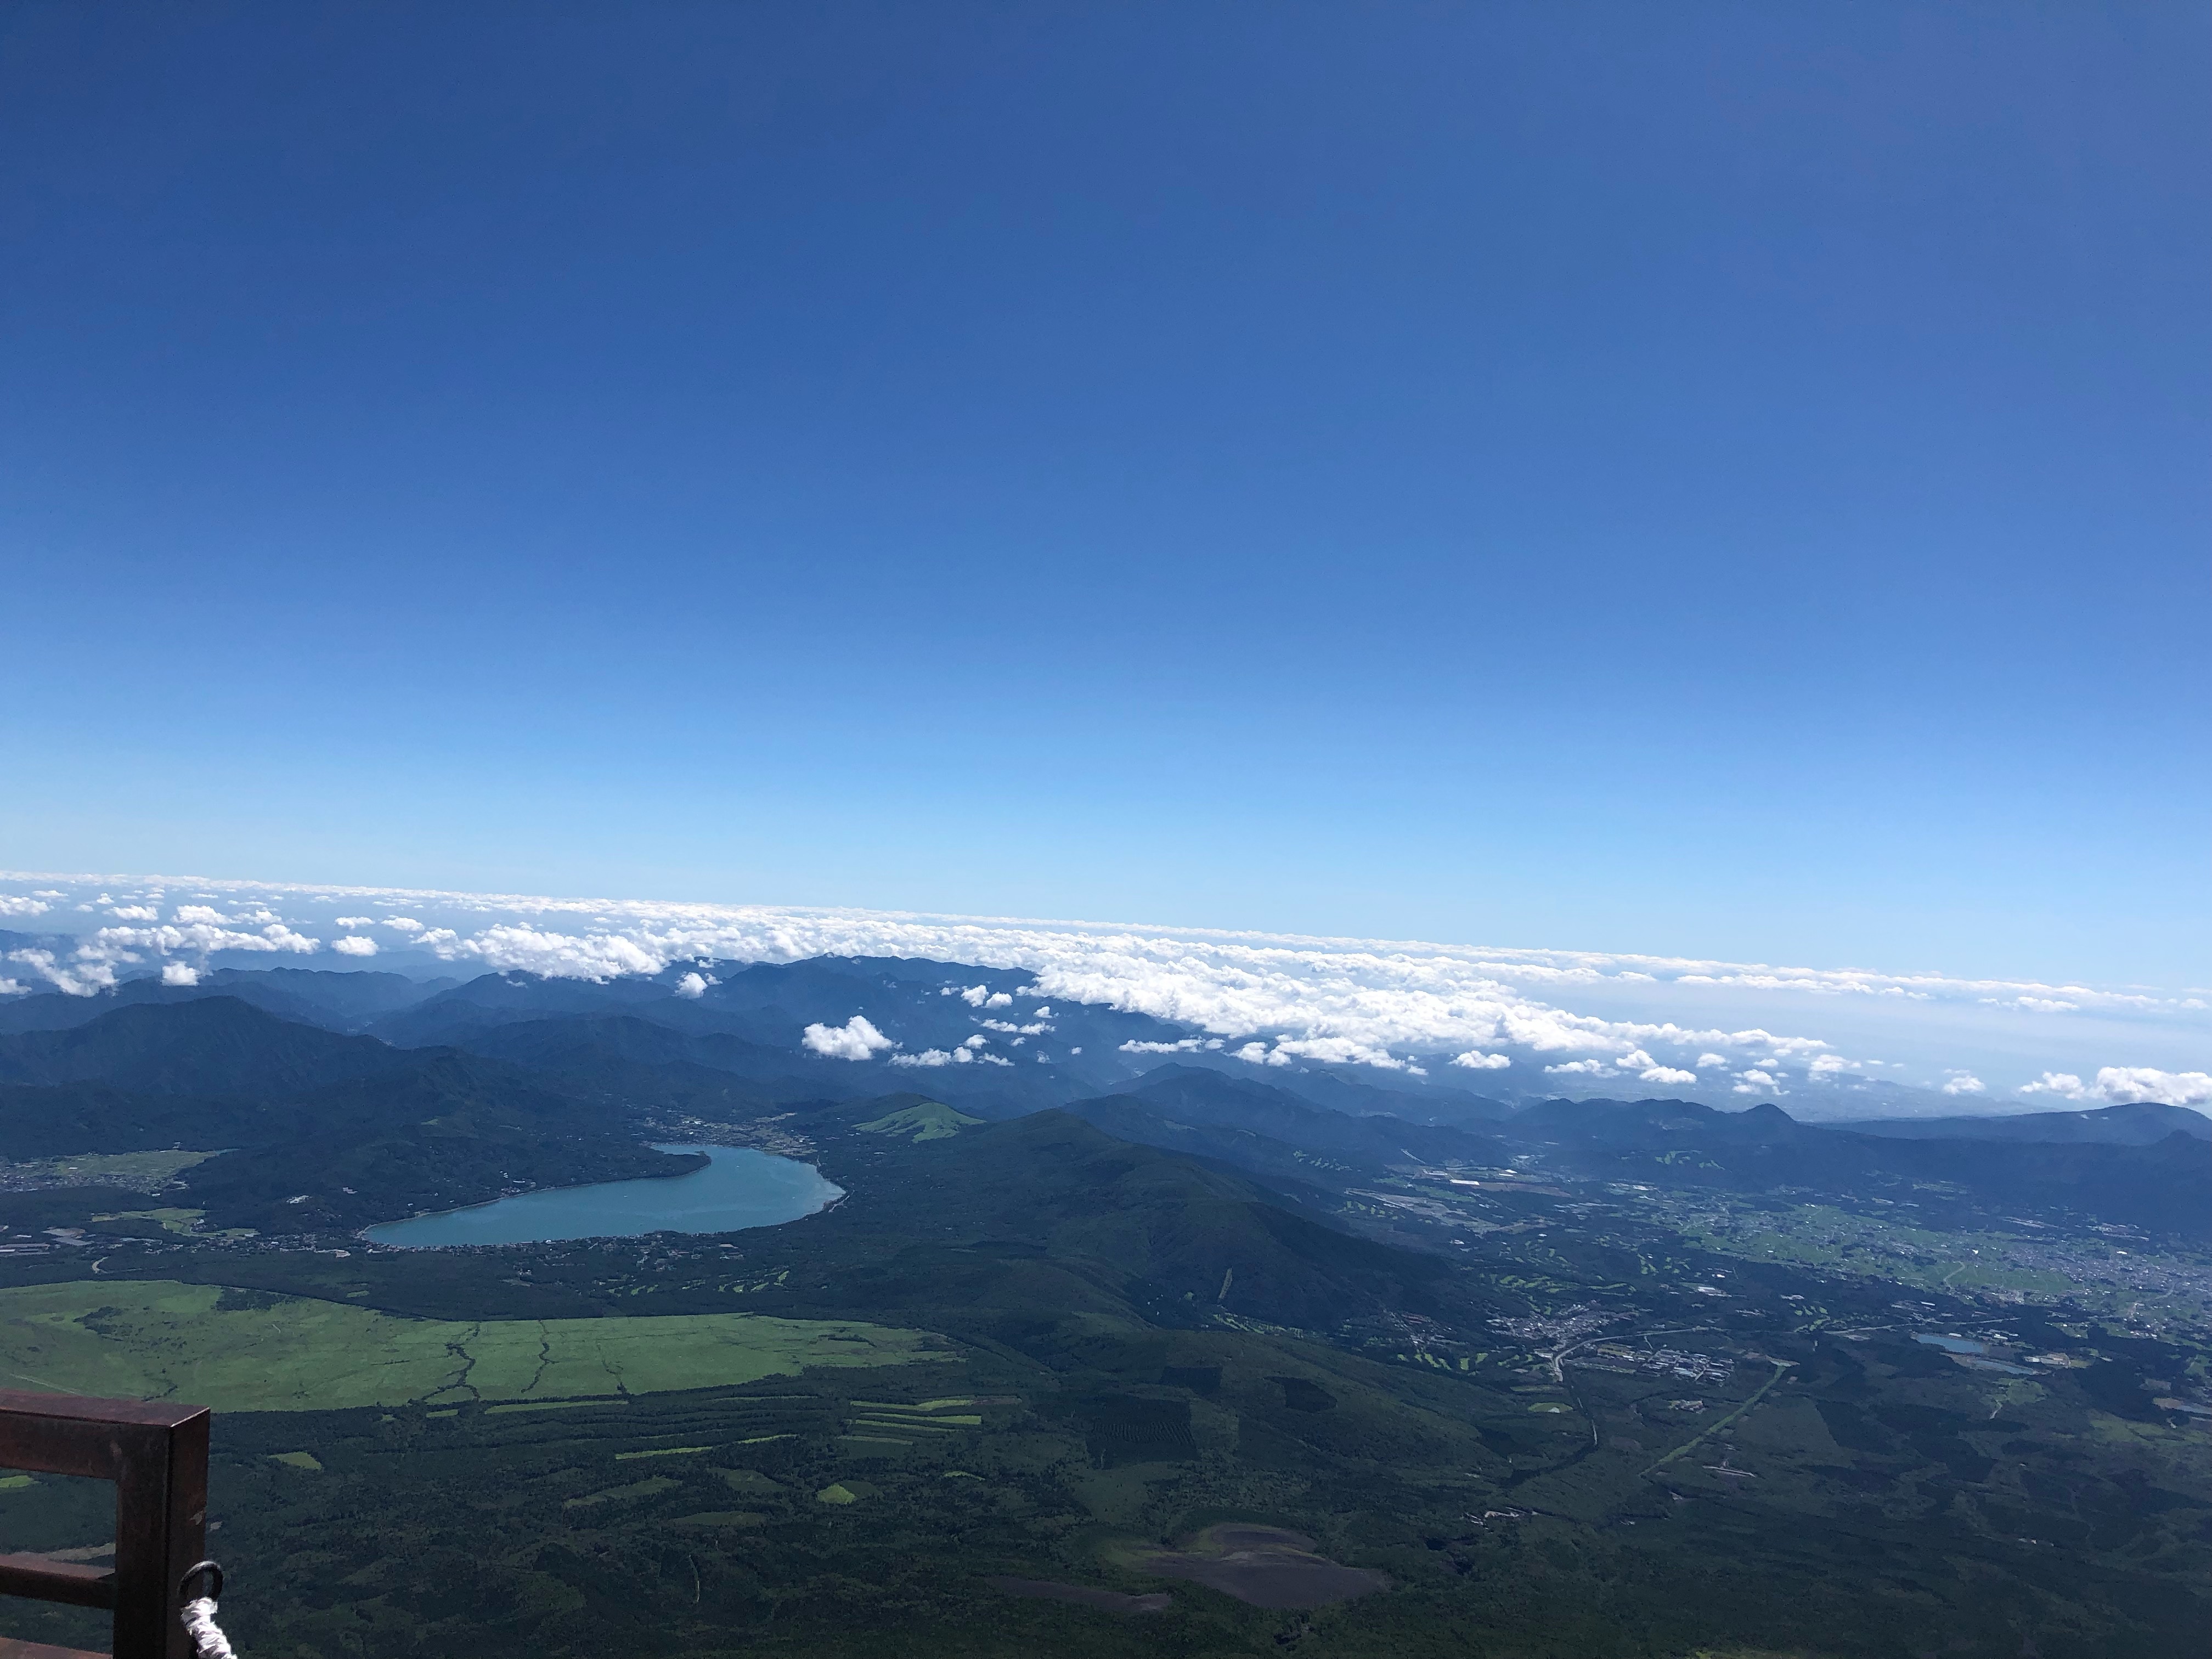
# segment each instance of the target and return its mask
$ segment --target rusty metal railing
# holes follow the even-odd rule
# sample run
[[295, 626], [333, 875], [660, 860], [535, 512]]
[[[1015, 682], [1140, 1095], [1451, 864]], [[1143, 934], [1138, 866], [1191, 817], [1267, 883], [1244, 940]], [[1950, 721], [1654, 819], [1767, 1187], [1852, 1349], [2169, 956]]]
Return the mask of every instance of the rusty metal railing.
[[[110, 1480], [117, 1486], [114, 1565], [107, 1569], [27, 1553], [0, 1555], [0, 1593], [112, 1610], [112, 1659], [193, 1659], [194, 1644], [179, 1613], [186, 1581], [201, 1561], [204, 1543], [210, 1413], [205, 1407], [0, 1390], [0, 1468]], [[0, 1638], [0, 1659], [94, 1659], [79, 1650]]]

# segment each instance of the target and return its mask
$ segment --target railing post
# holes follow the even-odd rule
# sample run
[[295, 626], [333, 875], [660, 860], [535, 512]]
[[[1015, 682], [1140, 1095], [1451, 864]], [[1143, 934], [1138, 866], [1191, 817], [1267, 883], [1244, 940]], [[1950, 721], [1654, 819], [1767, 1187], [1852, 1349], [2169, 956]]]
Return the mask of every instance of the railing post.
[[[0, 1467], [112, 1480], [117, 1488], [115, 1567], [110, 1572], [31, 1555], [0, 1556], [0, 1592], [112, 1609], [112, 1659], [192, 1659], [192, 1644], [180, 1620], [179, 1580], [201, 1559], [204, 1543], [210, 1413], [204, 1407], [0, 1390]], [[85, 1659], [65, 1650], [28, 1647], [0, 1640], [0, 1659], [12, 1651]]]
[[112, 1653], [118, 1659], [192, 1659], [192, 1646], [179, 1614], [180, 1578], [204, 1554], [210, 1416], [204, 1411], [161, 1433], [146, 1436], [125, 1461], [118, 1480], [116, 1585]]

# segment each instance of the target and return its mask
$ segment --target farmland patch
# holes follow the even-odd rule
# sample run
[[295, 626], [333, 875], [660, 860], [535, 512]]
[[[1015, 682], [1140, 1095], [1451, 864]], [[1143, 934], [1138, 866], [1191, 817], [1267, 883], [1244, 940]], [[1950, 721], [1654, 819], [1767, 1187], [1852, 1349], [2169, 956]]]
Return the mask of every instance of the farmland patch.
[[948, 1358], [926, 1334], [854, 1321], [801, 1321], [741, 1314], [470, 1322], [404, 1318], [348, 1304], [291, 1296], [232, 1297], [214, 1286], [159, 1281], [77, 1282], [0, 1289], [0, 1379], [8, 1385], [112, 1397], [176, 1398], [231, 1411], [321, 1410], [421, 1403], [448, 1407], [479, 1400], [524, 1403], [620, 1400], [631, 1395], [732, 1385], [816, 1367], [865, 1368]]

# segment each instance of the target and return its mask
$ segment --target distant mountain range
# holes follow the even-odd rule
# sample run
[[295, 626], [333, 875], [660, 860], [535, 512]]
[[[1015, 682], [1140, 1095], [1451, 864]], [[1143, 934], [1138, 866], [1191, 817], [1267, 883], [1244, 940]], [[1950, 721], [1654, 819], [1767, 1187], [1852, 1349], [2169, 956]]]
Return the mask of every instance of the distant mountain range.
[[[186, 1177], [212, 1218], [263, 1230], [343, 1227], [532, 1186], [666, 1166], [639, 1144], [658, 1124], [750, 1118], [773, 1109], [896, 1099], [942, 1103], [979, 1121], [1006, 1121], [1056, 1108], [1116, 1139], [1182, 1155], [1263, 1183], [1291, 1202], [1402, 1167], [1500, 1168], [1529, 1154], [1582, 1176], [1748, 1191], [1904, 1180], [2000, 1206], [2058, 1205], [2195, 1237], [2212, 1232], [2212, 1119], [2167, 1106], [1843, 1125], [1800, 1123], [1771, 1102], [1733, 1113], [1682, 1100], [1549, 1099], [1518, 1108], [1452, 1087], [1272, 1066], [1261, 1075], [1188, 1031], [1146, 1016], [1026, 997], [1024, 974], [888, 959], [821, 958], [705, 975], [586, 981], [507, 973], [429, 985], [384, 973], [227, 970], [189, 988], [134, 981], [98, 997], [28, 996], [0, 1011], [0, 1156], [20, 1158], [180, 1146], [232, 1149]], [[354, 1173], [298, 1206], [295, 1167], [304, 1159]]]
[[2187, 1108], [2146, 1101], [2075, 1111], [1912, 1119], [1856, 1121], [1844, 1127], [1857, 1133], [1905, 1139], [1949, 1139], [2023, 1142], [2091, 1143], [2141, 1146], [2153, 1144], [2175, 1133], [2212, 1140], [2212, 1116]]

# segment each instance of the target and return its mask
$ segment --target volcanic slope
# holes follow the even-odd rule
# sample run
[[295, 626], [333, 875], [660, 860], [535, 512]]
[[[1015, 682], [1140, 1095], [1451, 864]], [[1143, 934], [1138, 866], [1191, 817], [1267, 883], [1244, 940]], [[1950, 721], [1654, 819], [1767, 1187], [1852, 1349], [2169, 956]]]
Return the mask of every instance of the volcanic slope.
[[1288, 1210], [1271, 1194], [1232, 1171], [1205, 1168], [1176, 1154], [1116, 1139], [1070, 1114], [1055, 1110], [965, 1127], [951, 1115], [932, 1118], [956, 1133], [911, 1137], [883, 1132], [917, 1103], [910, 1094], [827, 1109], [816, 1125], [847, 1200], [801, 1224], [763, 1234], [749, 1253], [789, 1267], [788, 1291], [818, 1307], [897, 1307], [921, 1322], [971, 1326], [976, 1317], [1053, 1322], [1058, 1307], [1124, 1314], [1135, 1308], [1153, 1323], [1201, 1325], [1220, 1313], [1303, 1329], [1401, 1309], [1431, 1312], [1478, 1294], [1474, 1279], [1437, 1258], [1370, 1242]]

